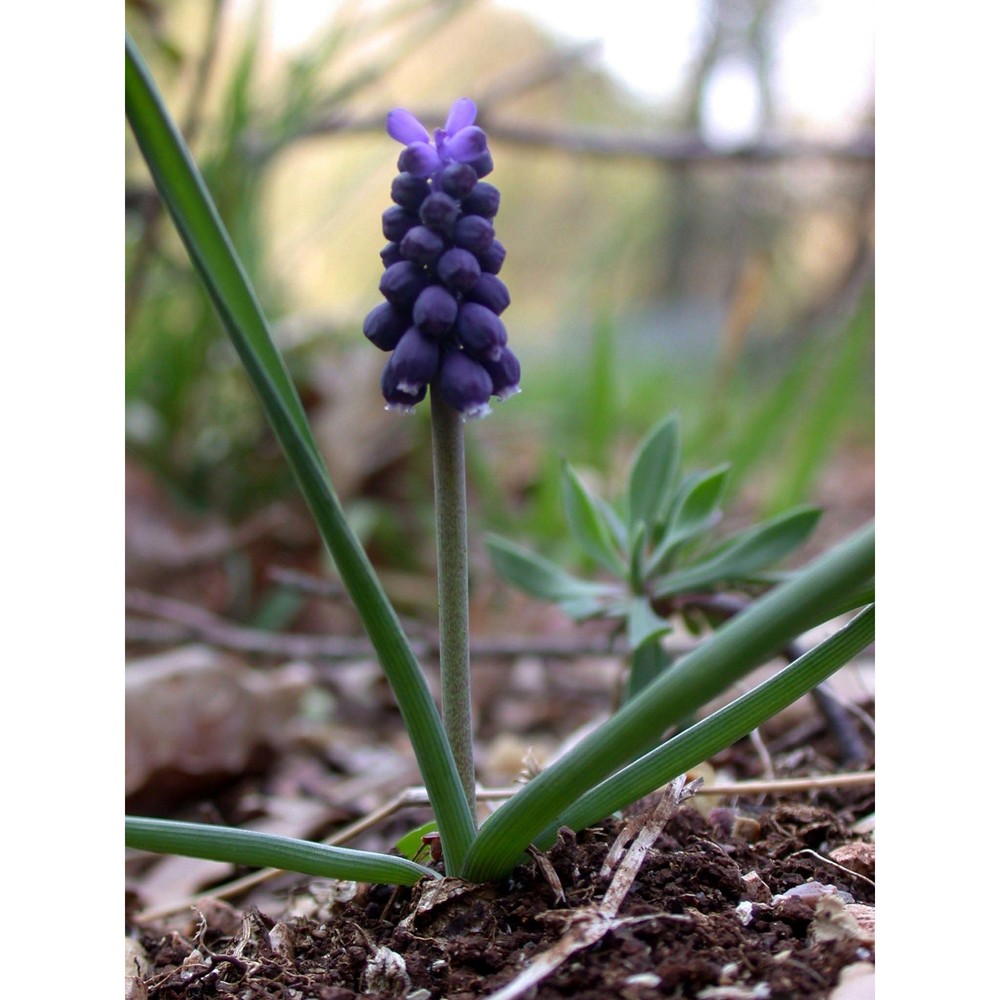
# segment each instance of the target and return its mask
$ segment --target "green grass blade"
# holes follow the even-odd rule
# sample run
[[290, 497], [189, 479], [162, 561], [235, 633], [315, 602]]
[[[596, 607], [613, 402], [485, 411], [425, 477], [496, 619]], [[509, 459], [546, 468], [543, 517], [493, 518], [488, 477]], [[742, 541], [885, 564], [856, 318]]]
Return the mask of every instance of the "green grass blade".
[[597, 822], [657, 789], [667, 782], [736, 742], [811, 690], [860, 653], [874, 640], [875, 610], [873, 605], [862, 612], [843, 628], [757, 687], [660, 746], [606, 780], [578, 800], [536, 840], [536, 845], [543, 849], [553, 843], [560, 825], [578, 830]]
[[331, 486], [300, 401], [280, 355], [272, 341], [261, 310], [200, 175], [176, 129], [132, 40], [126, 35], [126, 109], [129, 122], [161, 196], [238, 353], [351, 598], [396, 696], [440, 829], [447, 870], [457, 871], [475, 833], [473, 821], [434, 700], [397, 618], [361, 546], [347, 524], [344, 512]]
[[730, 620], [701, 645], [682, 658], [634, 699], [501, 807], [483, 825], [461, 873], [472, 882], [502, 878], [510, 871], [527, 846], [589, 789], [648, 748], [666, 728], [703, 706], [794, 638], [830, 617], [828, 610], [859, 591], [874, 575], [874, 527], [869, 525], [755, 602], [744, 612]]
[[382, 884], [413, 885], [425, 877], [440, 878], [437, 872], [404, 858], [353, 850], [249, 830], [141, 817], [126, 817], [126, 847], [159, 853], [181, 855], [262, 868], [275, 868], [328, 878], [351, 880]]
[[801, 408], [792, 426], [793, 436], [785, 450], [785, 469], [766, 505], [766, 511], [777, 511], [808, 499], [811, 490], [856, 408], [853, 404], [861, 394], [871, 393], [867, 383], [872, 367], [871, 355], [874, 326], [874, 290], [869, 288], [837, 339], [828, 346], [821, 379], [814, 385], [808, 399], [808, 405]]

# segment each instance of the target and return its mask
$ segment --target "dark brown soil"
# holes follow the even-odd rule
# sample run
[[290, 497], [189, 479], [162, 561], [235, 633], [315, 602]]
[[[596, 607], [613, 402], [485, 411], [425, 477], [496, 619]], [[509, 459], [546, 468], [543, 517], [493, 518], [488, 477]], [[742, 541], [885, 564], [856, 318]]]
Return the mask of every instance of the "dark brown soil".
[[[782, 804], [764, 810], [748, 807], [715, 809], [706, 817], [686, 804], [671, 819], [647, 855], [618, 915], [622, 920], [592, 947], [574, 954], [526, 996], [586, 999], [668, 997], [794, 1000], [828, 997], [845, 965], [874, 959], [873, 932], [863, 919], [875, 911], [856, 904], [874, 904], [874, 882], [830, 861], [829, 851], [865, 840], [850, 826], [874, 809], [873, 793], [861, 790], [814, 797], [812, 804]], [[461, 895], [415, 913], [415, 901], [432, 888], [360, 887], [355, 898], [318, 916], [264, 916], [255, 907], [242, 914], [215, 900], [178, 930], [149, 927], [135, 930], [153, 965], [143, 981], [148, 997], [165, 1000], [217, 997], [346, 999], [359, 997], [468, 998], [489, 996], [509, 983], [536, 956], [561, 940], [574, 913], [600, 901], [609, 883], [599, 872], [618, 830], [611, 822], [575, 836], [567, 830], [548, 856], [566, 895], [560, 902], [536, 862], [519, 868], [505, 885], [474, 886]], [[829, 887], [823, 896], [774, 897], [809, 882]], [[312, 882], [305, 898], [321, 898], [323, 883]], [[299, 883], [297, 909], [304, 897]]]

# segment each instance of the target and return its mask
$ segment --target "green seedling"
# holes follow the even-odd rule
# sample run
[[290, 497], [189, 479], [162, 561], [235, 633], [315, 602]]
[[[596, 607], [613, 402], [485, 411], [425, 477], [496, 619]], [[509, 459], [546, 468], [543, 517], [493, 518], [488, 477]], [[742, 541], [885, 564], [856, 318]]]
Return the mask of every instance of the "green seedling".
[[672, 663], [660, 639], [674, 631], [673, 616], [680, 614], [695, 633], [716, 620], [710, 595], [724, 588], [755, 594], [780, 579], [772, 569], [807, 540], [821, 515], [817, 507], [798, 507], [711, 545], [711, 540], [722, 517], [720, 503], [726, 487], [728, 465], [680, 476], [681, 450], [678, 418], [672, 414], [654, 427], [638, 447], [631, 464], [625, 494], [615, 506], [593, 493], [570, 464], [563, 464], [563, 498], [566, 520], [578, 546], [613, 582], [587, 580], [568, 573], [532, 551], [495, 535], [486, 540], [495, 568], [504, 578], [530, 595], [555, 603], [574, 621], [598, 619], [610, 622], [613, 632], [626, 638], [630, 661], [626, 699], [634, 697]]

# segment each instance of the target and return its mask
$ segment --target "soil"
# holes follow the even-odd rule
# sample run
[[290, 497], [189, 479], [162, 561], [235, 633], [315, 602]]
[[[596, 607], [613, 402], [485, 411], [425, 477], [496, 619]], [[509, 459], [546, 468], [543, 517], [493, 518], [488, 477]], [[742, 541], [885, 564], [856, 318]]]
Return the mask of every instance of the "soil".
[[[874, 808], [871, 790], [822, 794], [828, 804], [785, 803], [768, 808], [716, 807], [706, 816], [686, 804], [672, 817], [645, 858], [618, 914], [622, 919], [594, 945], [571, 956], [528, 995], [539, 998], [684, 997], [803, 999], [828, 997], [845, 966], [874, 961], [874, 937], [867, 920], [874, 915], [873, 848], [841, 865], [829, 859], [832, 850], [866, 842], [852, 827]], [[151, 962], [143, 982], [146, 997], [171, 1000], [234, 996], [246, 998], [296, 997], [335, 1000], [366, 997], [469, 998], [490, 996], [512, 980], [528, 962], [561, 939], [575, 914], [599, 901], [610, 880], [600, 872], [619, 827], [610, 822], [574, 835], [567, 829], [547, 857], [566, 896], [560, 901], [538, 862], [519, 867], [505, 884], [476, 886], [428, 907], [435, 883], [409, 888], [361, 886], [347, 902], [331, 901], [329, 884], [316, 880], [291, 887], [286, 912], [268, 916], [253, 906], [242, 913], [219, 901], [205, 900], [180, 926], [132, 928]]]

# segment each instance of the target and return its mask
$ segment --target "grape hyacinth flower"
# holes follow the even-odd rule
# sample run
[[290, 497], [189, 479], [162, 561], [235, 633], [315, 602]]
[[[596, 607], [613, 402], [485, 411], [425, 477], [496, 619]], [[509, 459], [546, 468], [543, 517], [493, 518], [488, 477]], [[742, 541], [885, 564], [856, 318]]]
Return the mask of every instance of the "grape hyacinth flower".
[[388, 242], [380, 254], [385, 268], [379, 287], [385, 301], [368, 313], [362, 332], [377, 347], [391, 354], [382, 376], [382, 392], [388, 408], [409, 411], [426, 396], [429, 384], [435, 383], [447, 404], [467, 419], [487, 415], [491, 396], [503, 400], [519, 391], [520, 364], [507, 345], [507, 331], [499, 317], [511, 300], [506, 286], [498, 276], [507, 252], [495, 235], [494, 222], [500, 203], [499, 189], [482, 179], [494, 169], [485, 131], [475, 125], [476, 105], [463, 97], [453, 104], [444, 127], [435, 130], [433, 138], [415, 116], [400, 107], [387, 114], [387, 132], [404, 146], [391, 187], [392, 205], [382, 214], [382, 231]]

